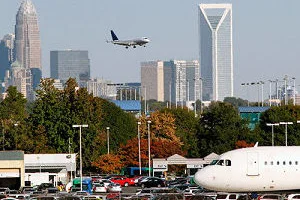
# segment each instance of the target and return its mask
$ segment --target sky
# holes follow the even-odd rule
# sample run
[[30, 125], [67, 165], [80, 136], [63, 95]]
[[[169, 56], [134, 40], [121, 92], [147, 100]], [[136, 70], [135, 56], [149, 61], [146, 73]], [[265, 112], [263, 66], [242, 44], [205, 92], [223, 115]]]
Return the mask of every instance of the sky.
[[[243, 98], [258, 99], [258, 86], [252, 86], [247, 89], [242, 87], [241, 83], [264, 81], [264, 95], [267, 99], [269, 88], [268, 80], [283, 79], [285, 75], [296, 78], [296, 88], [300, 89], [300, 14], [299, 10], [300, 0], [243, 0], [214, 1], [208, 0], [150, 0], [36, 0], [32, 0], [38, 15], [41, 41], [43, 74], [44, 78], [50, 76], [50, 51], [70, 49], [77, 50], [88, 50], [91, 67], [91, 77], [111, 80], [116, 83], [129, 82], [140, 82], [140, 63], [144, 61], [177, 59], [178, 60], [188, 60], [199, 59], [198, 14], [198, 4], [203, 3], [232, 3], [233, 25], [234, 83], [234, 95]], [[15, 17], [22, 0], [0, 0], [1, 9], [0, 16], [0, 39], [6, 34], [14, 32]], [[142, 37], [149, 37], [151, 41], [146, 47], [139, 47], [126, 49], [122, 46], [117, 46], [105, 41], [111, 39], [110, 32], [112, 28], [120, 39], [128, 39]]]

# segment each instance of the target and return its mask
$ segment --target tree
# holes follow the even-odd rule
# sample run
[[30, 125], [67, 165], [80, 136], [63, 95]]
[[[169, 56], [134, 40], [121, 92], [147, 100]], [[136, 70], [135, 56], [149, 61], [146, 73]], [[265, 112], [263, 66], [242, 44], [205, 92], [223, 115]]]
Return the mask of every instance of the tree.
[[201, 156], [205, 156], [213, 152], [218, 154], [234, 149], [237, 141], [242, 140], [250, 133], [250, 131], [247, 126], [247, 122], [240, 117], [236, 108], [234, 108], [231, 104], [220, 102], [213, 102], [208, 108], [202, 115], [198, 128], [197, 136], [198, 140], [198, 147], [200, 151]]
[[92, 166], [98, 169], [104, 174], [114, 174], [119, 173], [123, 166], [121, 163], [121, 161], [118, 155], [110, 154], [105, 154], [99, 157], [99, 158], [92, 162]]
[[248, 101], [246, 100], [240, 99], [242, 98], [230, 97], [225, 97], [223, 102], [229, 103], [235, 107], [239, 108], [237, 107], [242, 106], [246, 106], [248, 105]]
[[[291, 122], [295, 123], [293, 125], [289, 125], [287, 126], [288, 130], [288, 145], [300, 145], [300, 125], [296, 124], [296, 120], [300, 120], [300, 106], [287, 105], [285, 106], [274, 106], [267, 110], [261, 114], [259, 126], [257, 127], [255, 131], [256, 131], [260, 134], [262, 138], [260, 144], [263, 145], [270, 145], [272, 144], [272, 140], [271, 127], [267, 126], [267, 123]], [[275, 126], [273, 131], [277, 134], [274, 135], [274, 141], [275, 145], [285, 145], [285, 128], [284, 124], [279, 126]]]
[[174, 122], [176, 127], [175, 132], [176, 136], [178, 136], [182, 142], [183, 143], [183, 147], [182, 147], [185, 152], [187, 152], [187, 157], [198, 157], [199, 155], [199, 151], [197, 145], [197, 140], [196, 135], [197, 129], [197, 125], [199, 118], [195, 118], [194, 112], [192, 112], [187, 109], [177, 109], [174, 108], [170, 109], [164, 109], [159, 112], [166, 112], [172, 114], [175, 120]]

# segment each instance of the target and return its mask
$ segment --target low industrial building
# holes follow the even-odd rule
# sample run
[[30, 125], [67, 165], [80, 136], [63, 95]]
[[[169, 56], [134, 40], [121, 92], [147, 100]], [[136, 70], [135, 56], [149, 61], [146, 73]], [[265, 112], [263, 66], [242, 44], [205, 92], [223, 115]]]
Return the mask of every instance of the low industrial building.
[[48, 183], [52, 182], [55, 186], [59, 182], [66, 184], [75, 176], [76, 168], [76, 154], [26, 154], [22, 151], [0, 151], [0, 187], [8, 187], [11, 189], [19, 189], [20, 186], [31, 185], [31, 186], [38, 185], [42, 183]]

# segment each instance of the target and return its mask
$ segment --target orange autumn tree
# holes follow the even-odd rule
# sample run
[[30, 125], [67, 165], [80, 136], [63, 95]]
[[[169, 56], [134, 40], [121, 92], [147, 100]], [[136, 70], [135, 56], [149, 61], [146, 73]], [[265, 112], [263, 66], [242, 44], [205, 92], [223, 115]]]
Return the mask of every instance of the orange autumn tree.
[[[151, 142], [150, 146], [151, 150], [151, 158], [159, 158], [168, 157], [174, 154], [178, 154], [184, 156], [186, 153], [182, 151], [182, 143], [180, 139], [176, 134], [175, 119], [173, 115], [170, 113], [153, 112], [148, 119], [144, 116], [142, 116], [139, 121], [141, 122], [140, 128], [141, 140], [141, 158], [142, 166], [148, 166], [148, 125], [147, 121], [151, 121], [150, 126], [150, 134]], [[126, 145], [123, 145], [120, 147], [119, 154], [124, 166], [138, 166], [138, 141], [137, 137], [127, 141]]]
[[106, 154], [99, 156], [93, 163], [92, 161], [92, 166], [100, 170], [102, 172], [100, 173], [109, 174], [119, 173], [123, 166], [121, 162], [120, 158], [118, 155], [110, 154]]
[[238, 141], [237, 141], [235, 145], [236, 145], [236, 149], [240, 148], [253, 147], [254, 145], [254, 143], [248, 143], [244, 140], [240, 140]]

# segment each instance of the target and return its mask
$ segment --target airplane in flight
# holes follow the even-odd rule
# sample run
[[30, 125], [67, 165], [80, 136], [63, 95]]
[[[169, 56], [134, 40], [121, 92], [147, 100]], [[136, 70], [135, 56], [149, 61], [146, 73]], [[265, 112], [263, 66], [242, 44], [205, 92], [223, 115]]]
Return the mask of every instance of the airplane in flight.
[[216, 191], [229, 192], [261, 192], [284, 191], [294, 191], [300, 189], [300, 146], [263, 146], [259, 147], [258, 147], [257, 143], [254, 147], [238, 149], [227, 152], [221, 155], [209, 165], [198, 171], [195, 175], [195, 182], [204, 188]]
[[117, 36], [116, 35], [112, 29], [111, 32], [112, 41], [108, 41], [106, 42], [110, 42], [117, 45], [122, 45], [126, 47], [124, 48], [127, 48], [131, 46], [134, 48], [139, 45], [139, 46], [143, 46], [146, 47], [146, 44], [150, 42], [150, 41], [147, 37], [137, 38], [139, 39], [125, 40], [119, 40]]

